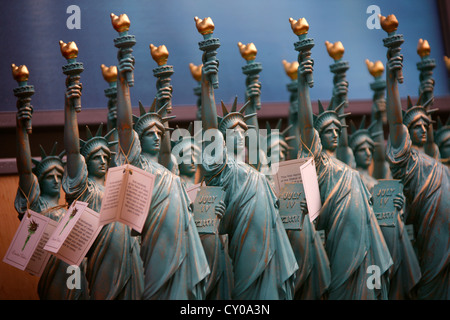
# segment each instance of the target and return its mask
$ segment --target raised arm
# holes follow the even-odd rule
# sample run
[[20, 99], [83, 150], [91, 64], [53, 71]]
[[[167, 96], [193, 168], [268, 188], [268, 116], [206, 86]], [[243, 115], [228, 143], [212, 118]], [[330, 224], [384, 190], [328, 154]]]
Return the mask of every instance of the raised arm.
[[33, 179], [32, 167], [31, 152], [30, 148], [29, 139], [25, 122], [30, 119], [32, 115], [18, 111], [16, 118], [16, 132], [17, 154], [16, 160], [19, 177], [19, 186], [26, 196], [30, 193], [30, 188], [32, 187]]
[[203, 130], [214, 129], [218, 129], [217, 111], [215, 101], [214, 91], [213, 86], [209, 79], [210, 79], [210, 75], [218, 73], [219, 62], [217, 59], [206, 61], [205, 55], [203, 55], [202, 79], [201, 82], [201, 94], [202, 116], [202, 124]]
[[401, 102], [398, 87], [397, 70], [402, 70], [403, 64], [402, 65], [403, 55], [395, 55], [393, 51], [398, 49], [388, 49], [388, 55], [387, 53], [388, 60], [386, 74], [387, 96], [387, 118], [389, 126], [389, 134], [391, 142], [394, 148], [396, 148], [400, 146], [402, 142], [402, 138], [407, 134], [406, 130], [403, 124], [403, 120]]
[[299, 105], [298, 116], [298, 121], [300, 129], [300, 135], [303, 143], [309, 148], [311, 148], [314, 137], [314, 128], [312, 107], [309, 92], [309, 86], [307, 80], [307, 74], [312, 74], [313, 70], [313, 61], [307, 56], [302, 53], [300, 54], [301, 62], [299, 63], [298, 74], [298, 101]]
[[119, 59], [117, 89], [117, 127], [119, 139], [119, 146], [126, 155], [130, 150], [133, 138], [133, 128], [132, 111], [129, 86], [126, 77], [126, 73], [134, 69], [134, 57], [127, 57], [123, 58], [121, 55], [121, 51], [119, 49]]
[[82, 83], [69, 86], [66, 91], [65, 98], [65, 114], [64, 137], [64, 144], [66, 152], [67, 158], [67, 173], [70, 178], [75, 178], [79, 173], [81, 169], [82, 161], [80, 151], [79, 133], [77, 117], [77, 113], [75, 110], [74, 104], [72, 102], [73, 99], [78, 99], [81, 97]]

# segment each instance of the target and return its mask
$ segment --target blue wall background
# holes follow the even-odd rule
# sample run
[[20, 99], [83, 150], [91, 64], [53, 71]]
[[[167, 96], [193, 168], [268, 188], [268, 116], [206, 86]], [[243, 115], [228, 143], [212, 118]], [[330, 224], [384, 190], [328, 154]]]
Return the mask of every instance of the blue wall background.
[[[200, 0], [129, 0], [94, 1], [40, 0], [2, 1], [0, 6], [3, 18], [0, 23], [0, 35], [2, 42], [0, 49], [0, 111], [14, 111], [16, 99], [12, 91], [17, 85], [11, 75], [10, 63], [27, 65], [30, 72], [29, 84], [34, 84], [36, 92], [31, 101], [36, 110], [62, 109], [64, 101], [65, 77], [60, 69], [67, 61], [60, 55], [59, 40], [76, 42], [79, 49], [78, 60], [84, 62], [85, 70], [82, 75], [83, 91], [82, 103], [84, 108], [106, 108], [106, 100], [103, 91], [108, 86], [101, 75], [100, 64], [112, 65], [117, 63], [117, 50], [112, 43], [117, 34], [110, 23], [110, 13], [126, 13], [131, 21], [130, 33], [136, 35], [137, 43], [133, 50], [136, 60], [135, 85], [131, 92], [133, 106], [140, 100], [146, 105], [150, 105], [156, 92], [152, 69], [157, 66], [150, 55], [149, 44], [166, 45], [170, 53], [168, 63], [174, 66], [175, 73], [172, 78], [174, 108], [197, 103], [192, 89], [197, 85], [190, 73], [189, 63], [201, 64], [201, 52], [197, 46], [202, 37], [195, 28], [194, 17], [211, 17], [216, 25], [214, 35], [220, 39], [221, 45], [218, 52], [220, 61], [219, 88], [216, 92], [216, 99], [229, 103], [238, 95], [238, 101], [243, 102], [245, 78], [240, 68], [246, 63], [239, 54], [237, 43], [254, 43], [258, 50], [257, 61], [262, 63], [263, 69], [260, 78], [262, 85], [262, 102], [279, 102], [288, 101], [289, 97], [286, 86], [290, 81], [284, 71], [282, 60], [294, 61], [298, 57], [293, 45], [298, 39], [290, 29], [289, 18], [298, 19], [305, 16], [310, 26], [309, 34], [315, 41], [316, 45], [311, 52], [315, 61], [315, 86], [311, 91], [311, 99], [329, 100], [332, 89], [332, 75], [328, 67], [333, 61], [327, 54], [324, 41], [341, 41], [345, 48], [344, 58], [350, 62], [350, 68], [346, 75], [349, 81], [349, 99], [372, 99], [369, 84], [373, 79], [365, 66], [365, 59], [386, 61], [386, 50], [381, 41], [387, 34], [381, 29], [368, 30], [366, 23], [369, 16], [366, 12], [368, 5], [375, 4], [380, 7], [382, 15], [395, 14], [400, 22], [398, 32], [404, 34], [405, 42], [402, 47], [405, 83], [399, 86], [402, 97], [409, 95], [416, 98], [419, 84], [416, 64], [420, 59], [416, 52], [418, 38], [427, 39], [432, 47], [431, 54], [436, 60], [437, 66], [434, 72], [436, 96], [449, 95], [448, 78], [443, 59], [444, 52], [437, 8], [434, 1], [368, 0], [232, 0], [222, 1]], [[67, 6], [77, 4], [81, 10], [81, 30], [69, 30], [66, 26], [66, 21], [70, 15], [66, 13]]]

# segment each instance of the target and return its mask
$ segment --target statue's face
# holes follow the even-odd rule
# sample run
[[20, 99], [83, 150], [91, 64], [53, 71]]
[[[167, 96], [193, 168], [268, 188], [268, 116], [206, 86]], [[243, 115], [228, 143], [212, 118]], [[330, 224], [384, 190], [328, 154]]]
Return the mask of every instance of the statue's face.
[[60, 194], [61, 185], [62, 173], [55, 168], [54, 168], [46, 174], [44, 176], [39, 182], [40, 187], [43, 194], [53, 197], [59, 196]]
[[98, 177], [102, 177], [106, 174], [108, 167], [109, 159], [109, 155], [102, 149], [100, 149], [92, 155], [87, 163], [87, 167], [89, 175], [92, 175]]
[[372, 161], [373, 151], [372, 146], [367, 142], [365, 142], [362, 144], [356, 149], [354, 154], [357, 167], [359, 167], [363, 169], [367, 169], [370, 165]]
[[143, 151], [147, 153], [149, 153], [155, 155], [159, 153], [161, 146], [162, 133], [160, 129], [158, 127], [154, 126], [153, 127], [144, 132], [141, 138], [141, 146]]
[[238, 125], [228, 131], [227, 130], [227, 134], [232, 140], [233, 138], [233, 143], [235, 152], [239, 151], [243, 151], [245, 146], [245, 130], [242, 126]]
[[409, 131], [413, 145], [419, 146], [423, 146], [427, 141], [427, 123], [422, 119], [420, 119], [414, 123], [410, 128]]
[[340, 130], [336, 124], [332, 123], [326, 127], [322, 132], [320, 137], [322, 145], [325, 150], [334, 151], [335, 151], [338, 146], [339, 137], [340, 133]]
[[180, 174], [182, 175], [191, 177], [195, 175], [197, 168], [197, 164], [194, 163], [195, 155], [195, 149], [193, 148], [191, 148], [191, 162], [186, 164], [187, 163], [183, 163], [179, 164], [179, 166]]

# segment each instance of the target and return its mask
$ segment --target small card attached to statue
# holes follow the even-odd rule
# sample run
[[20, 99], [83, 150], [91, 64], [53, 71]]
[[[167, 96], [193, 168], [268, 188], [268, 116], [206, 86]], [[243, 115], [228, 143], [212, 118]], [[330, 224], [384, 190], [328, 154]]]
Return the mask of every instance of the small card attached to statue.
[[194, 220], [197, 227], [198, 232], [202, 234], [214, 234], [217, 232], [218, 224], [218, 218], [215, 211], [215, 207], [218, 205], [221, 200], [223, 201], [225, 197], [225, 192], [222, 187], [210, 186], [201, 187], [196, 196], [193, 207], [194, 209]]
[[394, 227], [398, 212], [396, 208], [395, 208], [393, 199], [400, 193], [403, 193], [403, 186], [399, 180], [388, 180], [380, 179], [378, 184], [375, 185], [373, 191], [373, 209], [376, 217], [380, 226], [389, 226]]
[[107, 178], [105, 184], [105, 190], [100, 213], [100, 224], [103, 225], [116, 221], [126, 224], [135, 230], [141, 232], [149, 212], [155, 180], [156, 176], [137, 167], [128, 164], [122, 166], [109, 168]]
[[31, 260], [51, 219], [41, 214], [35, 212], [31, 210], [27, 210], [26, 214], [23, 217], [4, 258], [3, 261], [21, 270], [25, 270], [33, 263], [30, 263]]
[[307, 202], [308, 210], [308, 215], [311, 222], [315, 220], [319, 214], [322, 206], [318, 181], [314, 159], [311, 157], [306, 157], [297, 159], [285, 161], [278, 163], [278, 170], [274, 178], [276, 190], [278, 196], [286, 183], [302, 183], [304, 188], [305, 197]]
[[199, 184], [195, 184], [187, 188], [186, 187], [186, 191], [190, 200], [191, 204], [195, 200], [197, 193], [200, 191], [201, 183], [197, 183]]
[[75, 265], [79, 266], [98, 235], [102, 228], [99, 224], [99, 214], [88, 207], [88, 203], [79, 201], [75, 201], [70, 207], [55, 229], [43, 249], [50, 252], [56, 257], [71, 265]]
[[58, 225], [58, 222], [53, 220], [49, 218], [49, 220], [44, 232], [42, 235], [37, 247], [36, 248], [33, 255], [30, 260], [25, 271], [33, 275], [40, 277], [42, 274], [51, 256], [51, 253], [45, 250], [44, 251], [44, 247]]
[[302, 230], [303, 224], [304, 215], [301, 210], [300, 202], [305, 199], [305, 195], [302, 183], [288, 183], [290, 182], [284, 184], [284, 186], [282, 189], [278, 198], [279, 202], [279, 213], [284, 226], [286, 230]]

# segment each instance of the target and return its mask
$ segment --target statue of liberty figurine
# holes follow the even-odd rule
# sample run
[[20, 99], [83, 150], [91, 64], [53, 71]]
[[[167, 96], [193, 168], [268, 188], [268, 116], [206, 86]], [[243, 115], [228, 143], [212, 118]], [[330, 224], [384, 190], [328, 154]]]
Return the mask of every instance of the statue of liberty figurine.
[[[118, 222], [112, 222], [104, 226], [97, 237], [87, 255], [87, 262], [86, 275], [89, 285], [90, 298], [94, 300], [112, 300], [116, 299], [131, 300], [140, 299], [143, 291], [143, 269], [135, 239], [131, 235], [131, 227]], [[71, 99], [79, 99], [81, 95], [82, 84], [73, 84], [68, 86], [65, 97], [65, 115], [64, 138], [67, 155], [67, 165], [63, 180], [63, 188], [66, 193], [66, 200], [70, 204], [74, 201], [81, 201], [89, 203], [88, 207], [100, 213], [104, 191], [104, 186], [106, 175], [112, 155], [110, 147], [118, 142], [109, 142], [109, 136], [113, 131], [102, 137], [102, 124], [93, 136], [88, 127], [86, 131], [87, 139], [82, 141], [79, 137], [77, 115]]]
[[155, 103], [149, 112], [140, 106], [141, 115], [137, 117], [132, 115], [129, 85], [124, 76], [125, 72], [132, 72], [134, 68], [134, 58], [124, 54], [120, 48], [119, 55], [117, 94], [117, 124], [119, 139], [119, 152], [116, 158], [117, 165], [130, 164], [152, 173], [156, 176], [149, 213], [141, 234], [141, 254], [144, 270], [144, 288], [142, 299], [174, 299], [178, 300], [197, 299], [201, 300], [205, 298], [205, 283], [210, 270], [189, 206], [189, 199], [179, 177], [158, 162], [158, 155], [155, 151], [160, 146], [161, 140], [167, 129], [165, 123], [172, 117], [163, 117], [167, 103], [157, 110]]
[[[216, 230], [215, 234], [198, 232], [207, 258], [209, 267], [211, 272], [208, 276], [205, 287], [206, 291], [205, 300], [228, 300], [232, 299], [231, 293], [232, 293], [234, 277], [233, 274], [232, 262], [229, 255], [228, 248], [228, 234], [219, 234]], [[192, 123], [190, 123], [187, 131], [190, 135], [180, 136], [178, 140], [173, 141], [172, 152], [180, 159], [179, 164], [180, 177], [183, 184], [186, 189], [195, 185], [196, 172], [200, 170], [200, 166], [197, 161], [201, 153], [200, 148], [194, 139], [201, 139], [201, 137], [195, 137], [193, 132]], [[225, 204], [221, 203], [216, 209], [216, 214], [221, 219], [225, 210]], [[196, 199], [191, 199], [192, 203]], [[200, 130], [198, 134], [202, 134]]]
[[[393, 177], [402, 181], [406, 198], [405, 222], [414, 224], [414, 228], [418, 258], [422, 273], [422, 277], [417, 285], [417, 299], [441, 300], [448, 300], [450, 296], [450, 266], [449, 251], [450, 226], [449, 169], [440, 162], [413, 147], [414, 140], [419, 139], [424, 142], [424, 129], [429, 122], [428, 113], [424, 106], [410, 107], [405, 114], [402, 108], [398, 88], [398, 74], [402, 69], [403, 57], [400, 53], [400, 47], [395, 48], [389, 48], [387, 54], [388, 58], [386, 75], [387, 91], [387, 112], [389, 127], [389, 136], [387, 150], [387, 154]], [[382, 27], [392, 33], [397, 30], [398, 22], [393, 14], [386, 18], [381, 17]], [[417, 128], [414, 124], [418, 124]]]
[[[294, 300], [323, 300], [327, 299], [327, 292], [331, 281], [331, 277], [329, 261], [320, 235], [317, 231], [307, 215], [308, 211], [305, 199], [300, 204], [303, 217], [303, 222], [300, 230], [290, 229], [286, 231], [296, 258], [299, 268], [296, 273]], [[268, 154], [270, 159], [272, 153], [279, 153], [280, 162], [286, 160], [290, 147], [288, 142], [297, 138], [294, 136], [286, 136], [291, 128], [292, 124], [280, 132], [281, 126], [281, 118], [276, 127], [278, 131], [272, 131], [269, 123], [266, 124], [267, 130], [267, 138]]]
[[[57, 145], [56, 141], [49, 155], [40, 145], [41, 153], [41, 160], [32, 159], [31, 154], [28, 130], [26, 122], [31, 120], [32, 107], [29, 103], [23, 104], [20, 98], [17, 102], [18, 112], [16, 118], [17, 156], [17, 165], [19, 177], [19, 185], [14, 204], [21, 220], [28, 208], [42, 214], [58, 222], [66, 212], [66, 206], [59, 204], [61, 189], [61, 183], [64, 170], [63, 156], [65, 152], [56, 155]], [[52, 255], [49, 260], [39, 280], [38, 287], [38, 295], [41, 300], [83, 300], [89, 297], [86, 279], [84, 272], [84, 262], [81, 266], [80, 281], [81, 285], [80, 289], [68, 289], [66, 282], [69, 276], [67, 272], [68, 264]], [[23, 85], [28, 79], [29, 73], [25, 65], [19, 66], [12, 65], [13, 78]]]
[[[304, 18], [297, 20], [290, 18], [291, 28], [300, 39], [295, 45], [299, 53], [298, 85], [299, 105], [299, 125], [301, 132], [302, 143], [300, 147], [300, 157], [314, 157], [320, 192], [322, 207], [315, 227], [319, 230], [325, 230], [326, 241], [325, 248], [330, 262], [331, 274], [331, 280], [328, 298], [332, 300], [347, 299], [363, 300], [382, 299], [387, 299], [388, 291], [388, 274], [393, 262], [387, 246], [370, 203], [370, 194], [361, 179], [358, 172], [329, 154], [322, 149], [322, 143], [327, 143], [327, 138], [324, 134], [330, 125], [336, 126], [335, 131], [340, 132], [340, 117], [334, 108], [322, 111], [314, 120], [309, 92], [309, 87], [313, 85], [312, 81], [313, 62], [310, 56], [310, 45], [308, 51], [300, 46], [305, 42], [311, 43], [313, 39], [307, 38], [309, 26]], [[367, 270], [370, 265], [375, 265], [379, 267], [379, 287], [367, 286], [368, 275]]]
[[[380, 228], [390, 252], [394, 263], [389, 276], [389, 300], [395, 300], [416, 299], [415, 285], [419, 282], [421, 275], [419, 263], [415, 252], [408, 235], [403, 218], [404, 194], [398, 194], [393, 199], [394, 205], [396, 209], [396, 214], [393, 225], [380, 224]], [[376, 136], [382, 135], [382, 131], [375, 131], [379, 128], [376, 124], [376, 122], [372, 122], [366, 130], [365, 125], [365, 117], [364, 115], [360, 126], [357, 130], [352, 120], [350, 124], [353, 133], [349, 136], [349, 145], [352, 149], [355, 157], [356, 169], [360, 174], [362, 180], [372, 195], [373, 190], [378, 181], [369, 174], [368, 170], [375, 152]]]
[[[298, 267], [296, 260], [277, 209], [277, 199], [265, 175], [246, 163], [241, 158], [233, 156], [234, 150], [226, 151], [234, 147], [225, 144], [225, 139], [228, 143], [244, 148], [244, 134], [248, 127], [245, 121], [252, 115], [244, 115], [248, 102], [238, 111], [233, 108], [229, 111], [223, 104], [223, 117], [218, 117], [215, 102], [213, 82], [218, 73], [218, 59], [205, 53], [202, 57], [203, 66], [202, 71], [202, 123], [204, 132], [202, 165], [206, 186], [222, 186], [226, 192], [225, 198], [226, 210], [219, 226], [219, 234], [228, 234], [229, 240], [229, 252], [233, 265], [234, 276], [233, 299], [259, 300], [266, 300], [293, 299], [295, 274]], [[210, 17], [202, 20], [197, 18], [197, 27], [202, 34], [212, 33], [214, 26]], [[215, 140], [209, 144], [205, 134], [212, 134]], [[209, 146], [215, 146], [212, 151]]]

